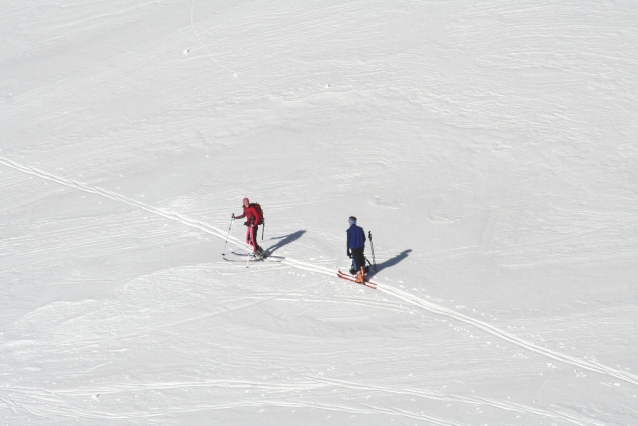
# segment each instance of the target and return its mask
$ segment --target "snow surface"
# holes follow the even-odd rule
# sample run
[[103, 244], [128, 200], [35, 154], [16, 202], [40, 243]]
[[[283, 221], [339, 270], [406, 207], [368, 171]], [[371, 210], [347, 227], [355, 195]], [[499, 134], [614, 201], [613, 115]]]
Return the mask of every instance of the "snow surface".
[[[632, 0], [354, 1], [193, 0], [7, 1], [0, 3], [0, 418], [1, 424], [191, 425], [638, 425], [638, 3]], [[234, 222], [228, 246], [224, 245], [232, 213], [239, 213], [244, 195], [263, 204], [266, 220], [263, 248], [287, 259], [281, 263], [233, 263], [222, 260], [221, 251], [243, 247], [244, 226]], [[350, 214], [375, 238], [378, 289], [374, 290], [336, 278], [337, 267], [346, 269], [345, 232]]]

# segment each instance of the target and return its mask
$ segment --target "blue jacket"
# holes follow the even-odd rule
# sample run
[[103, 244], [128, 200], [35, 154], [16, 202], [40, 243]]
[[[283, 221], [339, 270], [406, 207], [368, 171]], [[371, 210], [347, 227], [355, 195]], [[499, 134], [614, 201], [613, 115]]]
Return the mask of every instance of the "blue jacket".
[[352, 224], [347, 230], [347, 249], [353, 249], [365, 247], [365, 243], [366, 239], [365, 234], [363, 229], [355, 224]]

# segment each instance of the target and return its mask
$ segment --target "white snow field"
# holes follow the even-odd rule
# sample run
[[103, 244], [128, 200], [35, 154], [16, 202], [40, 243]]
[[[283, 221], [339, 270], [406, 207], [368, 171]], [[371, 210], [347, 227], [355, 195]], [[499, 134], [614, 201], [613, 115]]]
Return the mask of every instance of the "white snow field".
[[[481, 1], [333, 0], [72, 0], [4, 0], [0, 12], [0, 424], [13, 425], [543, 425], [638, 425], [638, 2], [631, 0], [485, 0]], [[245, 247], [243, 221], [234, 221], [225, 246], [232, 213], [240, 214], [242, 197], [261, 203], [267, 220], [261, 244], [272, 256], [287, 256], [283, 262], [227, 262], [220, 254]], [[344, 234], [351, 214], [373, 239], [378, 272], [368, 275], [379, 287], [373, 290], [336, 277], [337, 268], [348, 269]]]

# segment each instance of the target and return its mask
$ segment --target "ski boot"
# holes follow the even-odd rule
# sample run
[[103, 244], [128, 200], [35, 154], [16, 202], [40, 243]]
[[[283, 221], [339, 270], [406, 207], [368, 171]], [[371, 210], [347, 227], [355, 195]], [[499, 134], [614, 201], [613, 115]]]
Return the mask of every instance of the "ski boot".
[[365, 279], [365, 271], [363, 267], [362, 267], [356, 277], [355, 280], [356, 283], [364, 283]]

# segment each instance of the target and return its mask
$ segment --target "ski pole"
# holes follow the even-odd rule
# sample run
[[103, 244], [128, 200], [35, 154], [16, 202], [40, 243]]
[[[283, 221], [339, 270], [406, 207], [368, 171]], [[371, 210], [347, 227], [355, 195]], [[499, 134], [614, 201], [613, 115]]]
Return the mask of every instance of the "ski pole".
[[264, 238], [265, 225], [265, 221], [263, 222], [262, 233], [262, 242]]
[[231, 219], [229, 226], [229, 227], [225, 242], [222, 254], [222, 256], [225, 256], [225, 250], [227, 243], [229, 235], [232, 225], [233, 222], [235, 217], [233, 212]]
[[377, 268], [376, 261], [373, 244], [372, 238], [371, 231], [369, 231], [368, 237], [370, 241], [372, 254], [373, 256], [373, 260], [375, 271], [376, 272], [377, 272]]

